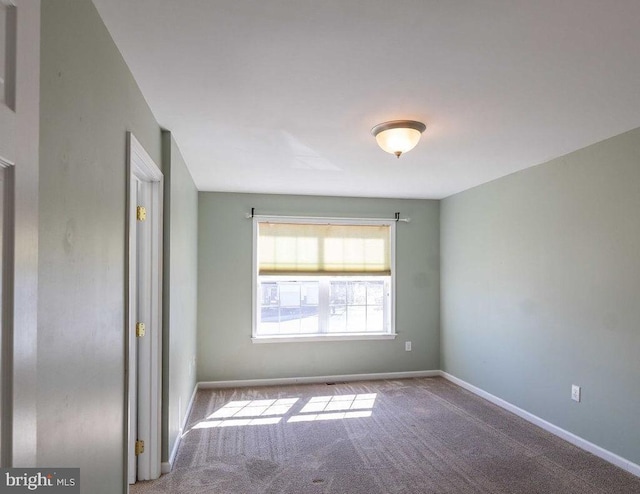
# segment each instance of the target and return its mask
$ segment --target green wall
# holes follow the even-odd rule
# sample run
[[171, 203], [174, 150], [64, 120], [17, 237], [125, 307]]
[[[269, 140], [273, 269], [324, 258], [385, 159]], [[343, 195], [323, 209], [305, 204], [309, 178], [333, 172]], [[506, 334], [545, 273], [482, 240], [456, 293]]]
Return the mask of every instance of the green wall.
[[[441, 228], [442, 250], [442, 364], [445, 371], [635, 463], [640, 463], [640, 355], [640, 305], [637, 298], [640, 291], [640, 128], [554, 160], [442, 200]], [[572, 383], [582, 386], [583, 402], [575, 403], [569, 397]]]
[[81, 467], [81, 492], [95, 494], [111, 494], [124, 491], [125, 355], [125, 215], [127, 172], [126, 159], [126, 131], [132, 131], [157, 164], [161, 164], [161, 132], [139, 89], [92, 3], [88, 0], [46, 0], [41, 5], [41, 70], [39, 219], [37, 462], [39, 466]]
[[196, 354], [197, 260], [197, 239], [198, 193], [184, 160], [170, 132], [164, 130], [162, 135], [164, 170], [164, 206], [165, 210], [164, 227], [163, 372], [163, 407], [162, 462], [168, 461], [181, 429], [196, 382], [195, 358]]
[[[198, 381], [295, 377], [425, 370], [439, 369], [439, 285], [439, 201], [240, 194], [208, 192], [201, 192], [199, 196], [198, 299]], [[411, 217], [411, 223], [400, 223], [397, 228], [397, 280], [396, 329], [399, 336], [394, 340], [252, 344], [251, 339], [252, 221], [244, 217], [253, 207], [261, 213], [320, 216], [391, 217], [399, 210], [403, 217]], [[404, 341], [412, 341], [413, 352], [404, 352]]]

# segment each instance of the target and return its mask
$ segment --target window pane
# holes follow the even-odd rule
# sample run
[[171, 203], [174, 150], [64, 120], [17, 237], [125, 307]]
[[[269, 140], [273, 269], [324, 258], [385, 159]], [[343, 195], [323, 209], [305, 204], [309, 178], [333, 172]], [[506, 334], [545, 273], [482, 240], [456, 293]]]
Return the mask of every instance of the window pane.
[[301, 322], [300, 328], [300, 332], [304, 334], [310, 334], [318, 332], [318, 315], [316, 310], [315, 314], [307, 314], [302, 317]]
[[330, 305], [345, 305], [347, 301], [347, 295], [346, 297], [347, 289], [347, 281], [330, 281]]
[[347, 332], [366, 332], [366, 307], [360, 306], [347, 306]]
[[328, 330], [330, 332], [346, 332], [346, 305], [331, 305], [330, 310]]
[[276, 283], [261, 283], [260, 287], [261, 311], [260, 330], [265, 334], [278, 334], [279, 328], [279, 307], [278, 288]]
[[347, 289], [347, 301], [348, 305], [366, 305], [366, 292], [367, 282], [349, 282]]
[[384, 329], [384, 313], [382, 307], [377, 307], [367, 307], [367, 331], [372, 332], [382, 332]]
[[300, 297], [300, 286], [296, 284], [288, 283], [279, 284], [279, 289], [280, 307], [299, 307], [301, 302]]
[[317, 306], [319, 301], [319, 286], [318, 282], [304, 282], [301, 287], [301, 291], [302, 303], [303, 306]]
[[329, 315], [328, 332], [346, 332], [346, 305], [347, 281], [335, 281], [331, 280], [329, 288]]
[[301, 324], [300, 331], [305, 334], [310, 333], [314, 333], [318, 331], [318, 314], [319, 292], [319, 284], [316, 280], [315, 282], [305, 282], [301, 283]]
[[281, 308], [280, 319], [280, 327], [279, 334], [296, 334], [300, 332], [300, 323], [301, 315], [299, 310], [295, 311], [285, 308]]
[[376, 282], [369, 282], [367, 285], [367, 305], [370, 306], [374, 305], [381, 306], [383, 305], [384, 295], [384, 281], [378, 281]]
[[265, 320], [263, 319], [260, 323], [260, 335], [275, 335], [279, 334], [279, 323], [276, 318], [276, 320]]
[[318, 329], [318, 317], [319, 285], [318, 281], [264, 281], [260, 282], [261, 312], [259, 324], [259, 335], [292, 335], [306, 333], [316, 333]]

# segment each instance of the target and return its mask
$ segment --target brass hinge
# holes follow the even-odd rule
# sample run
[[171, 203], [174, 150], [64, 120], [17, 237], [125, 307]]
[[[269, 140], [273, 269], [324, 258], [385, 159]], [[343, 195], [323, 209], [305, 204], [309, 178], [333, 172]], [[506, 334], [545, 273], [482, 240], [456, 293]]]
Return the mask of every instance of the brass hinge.
[[138, 221], [145, 221], [146, 219], [146, 208], [143, 206], [137, 206], [136, 211], [136, 217]]
[[135, 455], [137, 456], [143, 453], [144, 453], [144, 441], [140, 440], [137, 440], [135, 443]]
[[145, 324], [140, 322], [139, 322], [137, 323], [136, 324], [136, 337], [141, 337], [145, 336]]

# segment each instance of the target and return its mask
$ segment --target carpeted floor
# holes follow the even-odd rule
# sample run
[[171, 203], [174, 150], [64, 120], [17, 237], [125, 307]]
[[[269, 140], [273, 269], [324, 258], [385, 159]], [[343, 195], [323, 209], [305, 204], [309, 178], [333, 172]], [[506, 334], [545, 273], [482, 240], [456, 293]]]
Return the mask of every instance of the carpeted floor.
[[171, 493], [176, 494], [224, 494], [285, 493], [289, 494], [494, 493], [586, 494], [595, 493], [640, 493], [640, 479], [546, 432], [441, 378], [416, 379], [199, 391], [172, 473], [152, 482], [140, 482], [130, 489], [133, 494]]

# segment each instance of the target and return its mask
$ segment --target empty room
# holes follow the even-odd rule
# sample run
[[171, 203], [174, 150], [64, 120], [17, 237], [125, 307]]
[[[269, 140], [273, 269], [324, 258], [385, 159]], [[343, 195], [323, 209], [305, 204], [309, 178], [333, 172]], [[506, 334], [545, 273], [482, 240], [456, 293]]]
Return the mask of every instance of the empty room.
[[179, 494], [640, 493], [640, 13], [637, 0], [448, 1], [416, 0], [0, 0], [0, 126], [0, 192], [2, 241], [0, 275], [0, 492], [27, 492], [54, 484], [60, 492], [91, 494]]

